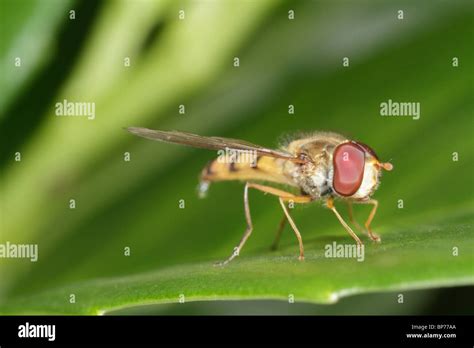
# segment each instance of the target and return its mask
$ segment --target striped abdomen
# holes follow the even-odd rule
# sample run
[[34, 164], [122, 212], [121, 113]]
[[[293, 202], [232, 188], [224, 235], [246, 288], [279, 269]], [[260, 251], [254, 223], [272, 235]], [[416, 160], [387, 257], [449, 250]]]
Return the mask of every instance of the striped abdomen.
[[250, 162], [226, 162], [216, 159], [210, 162], [203, 170], [201, 174], [201, 183], [207, 183], [217, 181], [238, 180], [245, 181], [250, 180], [255, 180], [266, 181], [294, 186], [295, 184], [290, 177], [285, 174], [284, 167], [288, 162], [284, 160], [265, 156], [258, 156], [253, 166]]

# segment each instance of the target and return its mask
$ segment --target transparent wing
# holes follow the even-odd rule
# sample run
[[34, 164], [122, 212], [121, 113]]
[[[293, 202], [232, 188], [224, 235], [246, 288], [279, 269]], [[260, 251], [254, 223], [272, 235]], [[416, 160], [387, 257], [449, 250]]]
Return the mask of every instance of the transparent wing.
[[244, 141], [236, 139], [217, 137], [206, 137], [184, 132], [174, 131], [163, 131], [137, 127], [124, 128], [129, 132], [138, 136], [157, 141], [186, 145], [188, 146], [213, 150], [226, 149], [226, 148], [236, 150], [249, 150], [254, 151], [259, 155], [285, 159], [290, 161], [302, 163], [306, 161], [286, 152], [266, 148]]

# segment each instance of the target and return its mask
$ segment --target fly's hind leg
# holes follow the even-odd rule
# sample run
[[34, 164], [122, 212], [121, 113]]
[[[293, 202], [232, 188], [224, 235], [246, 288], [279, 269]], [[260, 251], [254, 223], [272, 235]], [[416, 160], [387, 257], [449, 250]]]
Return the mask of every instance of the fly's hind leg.
[[253, 183], [247, 182], [244, 189], [244, 205], [247, 227], [241, 240], [238, 246], [234, 248], [234, 251], [228, 259], [218, 264], [224, 266], [234, 259], [240, 252], [251, 233], [253, 229], [250, 213], [248, 198], [248, 189], [253, 188], [263, 192], [271, 194], [279, 197], [280, 203], [284, 211], [285, 215], [293, 229], [298, 240], [300, 249], [300, 260], [304, 260], [304, 252], [302, 238], [297, 228], [288, 212], [284, 203], [286, 201], [292, 201], [295, 203], [308, 203], [312, 201], [311, 197], [307, 196], [298, 196], [293, 194], [270, 186], [266, 186]]
[[217, 263], [217, 265], [222, 266], [224, 266], [234, 259], [235, 257], [239, 255], [240, 251], [244, 245], [248, 238], [252, 232], [253, 228], [250, 212], [248, 197], [248, 195], [249, 183], [247, 182], [244, 189], [244, 208], [247, 226], [243, 236], [240, 242], [237, 247], [234, 248], [233, 252], [229, 258], [223, 262]]

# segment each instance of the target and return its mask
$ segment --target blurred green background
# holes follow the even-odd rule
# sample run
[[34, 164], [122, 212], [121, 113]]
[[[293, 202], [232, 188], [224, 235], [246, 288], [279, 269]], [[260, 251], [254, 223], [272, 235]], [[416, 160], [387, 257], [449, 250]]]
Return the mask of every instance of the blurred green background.
[[[239, 138], [270, 147], [278, 147], [278, 139], [298, 131], [335, 130], [371, 145], [383, 160], [391, 160], [396, 170], [384, 175], [377, 197], [381, 205], [373, 224], [375, 231], [391, 233], [400, 250], [405, 244], [394, 232], [410, 226], [416, 248], [436, 259], [435, 252], [430, 254], [430, 234], [449, 226], [447, 237], [456, 245], [457, 232], [463, 236], [464, 253], [472, 253], [473, 171], [473, 1], [276, 1], [220, 0], [170, 1], [128, 0], [118, 1], [1, 0], [1, 29], [0, 58], [2, 69], [0, 105], [1, 231], [0, 242], [39, 243], [40, 260], [34, 264], [26, 260], [1, 260], [0, 303], [85, 281], [130, 275], [200, 262], [209, 263], [226, 258], [243, 233], [244, 221], [241, 183], [212, 184], [207, 200], [199, 200], [196, 193], [199, 171], [215, 155], [211, 152], [155, 143], [129, 135], [121, 127], [136, 126]], [[187, 304], [190, 314], [241, 313], [407, 314], [449, 312], [439, 299], [456, 294], [456, 289], [440, 290], [435, 282], [413, 293], [413, 301], [402, 307], [393, 305], [395, 294], [358, 295], [334, 305], [302, 305], [287, 308], [280, 302], [243, 302], [237, 305], [224, 302]], [[276, 200], [251, 192], [251, 208], [255, 229], [239, 259], [266, 252], [282, 214]], [[322, 238], [336, 234], [344, 243], [349, 241], [332, 214], [315, 205], [296, 209], [293, 215], [304, 237], [322, 248]], [[386, 100], [420, 102], [421, 119], [380, 117], [379, 105]], [[95, 102], [96, 118], [54, 116], [54, 104], [63, 100]], [[180, 305], [137, 307], [131, 313], [183, 313]], [[472, 258], [464, 260], [464, 282], [451, 281], [451, 286], [473, 284]], [[294, 236], [286, 231], [283, 237], [284, 255], [297, 256]], [[466, 287], [457, 292], [469, 305], [451, 312], [473, 312]], [[359, 220], [368, 213], [368, 207], [356, 207]], [[69, 209], [69, 199], [76, 199], [76, 209]], [[131, 257], [124, 257], [124, 247], [131, 247]], [[186, 209], [179, 209], [178, 200], [185, 199]], [[15, 57], [21, 57], [21, 67], [14, 66]], [[343, 67], [343, 57], [348, 57], [351, 65]], [[459, 154], [459, 162], [452, 161], [453, 151]], [[404, 200], [404, 209], [397, 208], [399, 198]], [[290, 104], [295, 106], [295, 114], [287, 113]], [[15, 152], [21, 152], [21, 162], [15, 161]], [[179, 114], [179, 105], [185, 105], [185, 114]], [[238, 57], [241, 66], [235, 67], [233, 58]], [[458, 58], [459, 66], [453, 66], [453, 57]], [[418, 240], [415, 232], [426, 231]], [[123, 161], [128, 151], [131, 161]], [[294, 10], [294, 20], [287, 18]]]

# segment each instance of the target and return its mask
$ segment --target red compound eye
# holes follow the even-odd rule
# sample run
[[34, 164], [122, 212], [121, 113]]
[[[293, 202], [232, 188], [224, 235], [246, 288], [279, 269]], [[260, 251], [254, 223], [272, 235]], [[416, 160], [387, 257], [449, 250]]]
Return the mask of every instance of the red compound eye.
[[367, 153], [371, 155], [377, 160], [379, 159], [377, 155], [374, 150], [367, 145], [363, 143], [359, 142], [353, 142], [355, 143], [363, 148]]
[[333, 181], [333, 186], [336, 192], [342, 196], [351, 196], [358, 190], [362, 182], [364, 172], [365, 160], [365, 152], [358, 145], [351, 143], [345, 143], [336, 147], [333, 157], [334, 174]]

